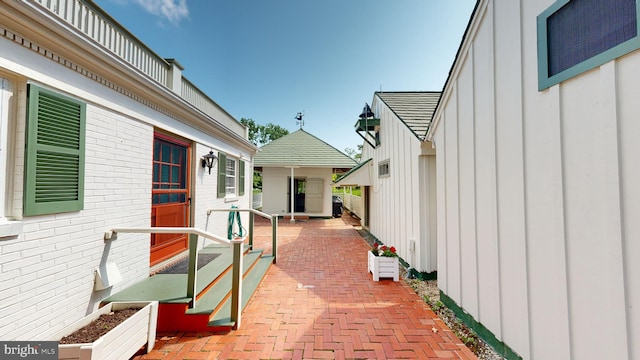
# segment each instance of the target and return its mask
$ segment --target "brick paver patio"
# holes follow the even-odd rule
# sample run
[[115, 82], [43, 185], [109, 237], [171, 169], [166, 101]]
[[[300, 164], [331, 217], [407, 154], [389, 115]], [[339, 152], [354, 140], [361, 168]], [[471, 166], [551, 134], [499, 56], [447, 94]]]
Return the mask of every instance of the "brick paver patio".
[[[243, 313], [241, 329], [223, 334], [201, 333], [180, 333], [160, 334], [154, 351], [135, 359], [409, 359], [476, 359], [472, 352], [462, 344], [415, 292], [402, 281], [394, 282], [388, 278], [375, 283], [367, 270], [367, 253], [369, 246], [353, 227], [352, 219], [347, 216], [342, 219], [314, 220], [290, 224], [288, 219], [280, 220], [279, 233], [278, 262], [271, 268]], [[270, 229], [267, 223], [259, 222], [256, 228], [256, 248], [270, 248]]]

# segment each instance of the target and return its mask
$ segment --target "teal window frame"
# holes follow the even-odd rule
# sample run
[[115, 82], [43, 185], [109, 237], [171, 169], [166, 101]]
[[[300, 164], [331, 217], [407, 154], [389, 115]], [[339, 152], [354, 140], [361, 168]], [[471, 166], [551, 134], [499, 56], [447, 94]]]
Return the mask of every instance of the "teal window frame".
[[[558, 0], [537, 17], [538, 60], [538, 90], [542, 91], [552, 86], [579, 75], [640, 48], [640, 36], [638, 35], [609, 49], [579, 63], [554, 75], [549, 76], [548, 29], [547, 27], [548, 19], [572, 0]], [[640, 32], [640, 2], [636, 2], [636, 21], [639, 34]]]
[[28, 89], [27, 125], [26, 136], [23, 214], [29, 216], [78, 211], [82, 210], [84, 206], [85, 137], [86, 129], [86, 107], [85, 103], [29, 83]]

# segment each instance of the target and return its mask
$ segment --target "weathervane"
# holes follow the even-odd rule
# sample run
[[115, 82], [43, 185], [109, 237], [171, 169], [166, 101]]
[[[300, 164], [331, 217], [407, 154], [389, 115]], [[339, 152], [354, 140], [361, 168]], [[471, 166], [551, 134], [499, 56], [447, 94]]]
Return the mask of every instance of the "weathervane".
[[302, 129], [304, 125], [304, 121], [303, 119], [304, 113], [299, 111], [295, 117], [296, 121], [297, 121], [297, 125], [301, 126], [300, 127], [300, 129]]

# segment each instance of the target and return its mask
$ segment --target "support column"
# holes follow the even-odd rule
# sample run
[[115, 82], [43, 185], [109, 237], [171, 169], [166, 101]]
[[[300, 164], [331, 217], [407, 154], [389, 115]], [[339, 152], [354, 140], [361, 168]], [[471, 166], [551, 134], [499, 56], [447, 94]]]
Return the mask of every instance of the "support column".
[[188, 243], [189, 241], [189, 257], [188, 272], [187, 297], [192, 299], [190, 303], [190, 308], [195, 308], [197, 292], [196, 287], [197, 263], [197, 249], [198, 235], [193, 234], [189, 234]]
[[294, 169], [295, 168], [291, 167], [290, 186], [290, 195], [291, 201], [290, 199], [291, 213], [290, 222], [293, 223], [295, 222], [294, 215], [295, 208], [294, 179]]
[[235, 322], [235, 326], [234, 329], [239, 329], [241, 325], [242, 297], [242, 284], [243, 256], [242, 252], [243, 240], [232, 240], [233, 252], [232, 281], [231, 304], [231, 321]]

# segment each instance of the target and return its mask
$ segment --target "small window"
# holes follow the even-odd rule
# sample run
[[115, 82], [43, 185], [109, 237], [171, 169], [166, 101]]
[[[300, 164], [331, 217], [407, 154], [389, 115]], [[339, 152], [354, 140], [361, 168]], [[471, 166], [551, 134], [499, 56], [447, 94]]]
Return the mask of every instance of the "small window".
[[389, 159], [386, 160], [381, 162], [380, 162], [378, 166], [378, 173], [379, 177], [386, 177], [390, 176], [390, 170], [389, 163]]
[[225, 190], [225, 195], [227, 196], [231, 195], [232, 196], [236, 195], [236, 160], [228, 158], [226, 160], [226, 167]]
[[235, 159], [228, 157], [224, 152], [218, 152], [218, 173], [217, 198], [240, 196], [244, 195], [245, 191], [244, 180], [245, 182], [245, 161]]
[[559, 0], [537, 17], [538, 31], [538, 56], [539, 90], [542, 90], [613, 60], [630, 52], [640, 48], [640, 39], [638, 35], [638, 3], [634, 0]]

